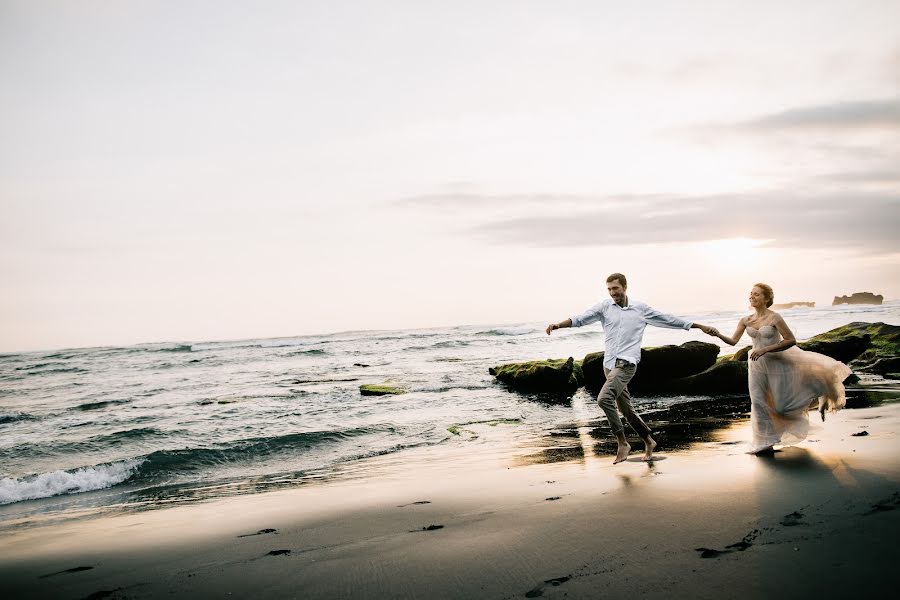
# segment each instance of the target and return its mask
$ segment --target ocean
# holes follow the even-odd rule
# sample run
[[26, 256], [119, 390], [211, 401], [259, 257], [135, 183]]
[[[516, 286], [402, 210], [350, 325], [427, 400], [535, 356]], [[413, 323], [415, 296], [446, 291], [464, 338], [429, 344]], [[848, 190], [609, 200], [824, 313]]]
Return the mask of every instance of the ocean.
[[[391, 331], [354, 331], [331, 334], [237, 341], [156, 343], [127, 346], [0, 354], [0, 524], [24, 526], [37, 517], [65, 518], [116, 511], [142, 510], [314, 483], [366, 472], [367, 458], [401, 462], [414, 449], [443, 444], [470, 445], [481, 452], [488, 443], [508, 444], [512, 453], [546, 445], [547, 434], [573, 425], [603, 421], [597, 404], [581, 389], [570, 402], [552, 402], [507, 391], [488, 374], [489, 367], [506, 362], [585, 355], [603, 349], [604, 337], [599, 325], [560, 331], [548, 337], [543, 322]], [[781, 312], [800, 340], [853, 321], [900, 323], [900, 301], [877, 306], [869, 305], [790, 309]], [[692, 340], [719, 342], [697, 331], [646, 328], [645, 347]], [[716, 312], [682, 316], [731, 332], [743, 312]], [[640, 412], [694, 402], [700, 411], [709, 398], [661, 397], [636, 401]], [[408, 393], [392, 396], [361, 396], [359, 386], [366, 383], [397, 385]], [[508, 435], [490, 442], [476, 435], [460, 435], [474, 424], [501, 426]], [[885, 382], [886, 390], [896, 390], [896, 384]]]

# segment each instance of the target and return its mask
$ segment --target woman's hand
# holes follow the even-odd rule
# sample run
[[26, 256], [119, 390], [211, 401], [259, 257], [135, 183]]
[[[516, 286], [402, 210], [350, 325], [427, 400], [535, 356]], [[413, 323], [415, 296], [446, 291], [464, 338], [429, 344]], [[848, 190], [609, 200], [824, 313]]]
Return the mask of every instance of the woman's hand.
[[552, 331], [553, 331], [560, 328], [558, 324], [553, 323], [549, 325], [548, 325], [546, 329], [547, 336], [548, 335], [550, 335]]
[[769, 351], [764, 348], [760, 349], [758, 349], [751, 352], [750, 357], [751, 360], [757, 360], [768, 352]]

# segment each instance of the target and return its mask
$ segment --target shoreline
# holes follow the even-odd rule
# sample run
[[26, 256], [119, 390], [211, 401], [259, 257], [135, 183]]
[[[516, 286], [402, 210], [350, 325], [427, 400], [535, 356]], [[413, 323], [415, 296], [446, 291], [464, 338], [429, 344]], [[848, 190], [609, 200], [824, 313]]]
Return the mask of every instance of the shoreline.
[[748, 422], [736, 422], [707, 441], [676, 452], [660, 451], [652, 464], [640, 462], [636, 451], [627, 462], [613, 466], [611, 456], [595, 454], [596, 439], [584, 434], [581, 444], [588, 449], [579, 459], [537, 464], [512, 460], [509, 454], [473, 452], [471, 448], [426, 447], [403, 465], [372, 458], [364, 477], [169, 508], [5, 530], [0, 552], [0, 588], [14, 597], [129, 598], [221, 596], [252, 597], [425, 597], [438, 598], [595, 597], [612, 593], [710, 598], [733, 595], [736, 589], [752, 597], [779, 594], [813, 595], [857, 592], [861, 580], [886, 590], [900, 582], [893, 568], [894, 538], [900, 531], [899, 403], [879, 406], [842, 411], [815, 427], [807, 441], [764, 458], [743, 455], [741, 442], [749, 437]]

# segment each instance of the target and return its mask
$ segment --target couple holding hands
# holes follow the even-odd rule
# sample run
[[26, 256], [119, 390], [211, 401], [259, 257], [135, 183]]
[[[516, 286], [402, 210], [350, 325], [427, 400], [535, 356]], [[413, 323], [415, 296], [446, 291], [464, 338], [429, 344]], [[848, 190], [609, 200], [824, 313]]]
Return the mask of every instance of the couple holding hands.
[[749, 359], [749, 390], [751, 401], [751, 421], [753, 436], [749, 452], [756, 454], [772, 451], [775, 444], [791, 445], [805, 439], [809, 429], [807, 410], [815, 399], [823, 421], [826, 409], [838, 410], [845, 404], [843, 381], [851, 372], [847, 366], [826, 356], [797, 348], [795, 337], [781, 316], [770, 309], [774, 296], [772, 287], [759, 283], [752, 287], [749, 298], [753, 312], [740, 320], [733, 336], [725, 336], [715, 328], [663, 313], [627, 296], [627, 279], [620, 273], [613, 273], [606, 280], [610, 297], [574, 317], [547, 326], [546, 333], [563, 328], [583, 326], [600, 321], [605, 333], [605, 351], [603, 364], [606, 380], [598, 396], [598, 401], [619, 443], [614, 465], [627, 459], [631, 448], [626, 439], [619, 409], [645, 444], [644, 460], [650, 460], [657, 445], [644, 421], [634, 411], [627, 385], [635, 374], [641, 355], [641, 342], [644, 329], [648, 325], [666, 328], [698, 329], [731, 345], [737, 344], [746, 329], [754, 344]]

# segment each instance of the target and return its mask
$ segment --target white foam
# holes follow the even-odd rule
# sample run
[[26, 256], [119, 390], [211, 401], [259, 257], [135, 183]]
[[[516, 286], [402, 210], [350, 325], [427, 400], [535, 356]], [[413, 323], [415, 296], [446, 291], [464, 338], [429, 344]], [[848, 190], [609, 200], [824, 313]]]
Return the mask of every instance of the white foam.
[[26, 477], [21, 479], [7, 478], [0, 480], [0, 505], [9, 504], [21, 501], [96, 490], [111, 487], [128, 479], [144, 461], [144, 459], [132, 459], [119, 462], [85, 467], [69, 471], [63, 470]]

